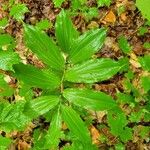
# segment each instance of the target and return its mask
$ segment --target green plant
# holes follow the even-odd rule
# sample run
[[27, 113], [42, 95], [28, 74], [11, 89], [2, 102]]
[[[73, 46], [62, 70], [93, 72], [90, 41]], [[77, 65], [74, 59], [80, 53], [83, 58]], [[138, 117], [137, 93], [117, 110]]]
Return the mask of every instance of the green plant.
[[132, 49], [127, 40], [124, 36], [120, 36], [118, 39], [119, 48], [124, 52], [122, 53], [125, 53], [126, 54], [131, 52], [131, 48]]
[[99, 7], [108, 6], [106, 7], [110, 6], [111, 2], [111, 0], [97, 0], [98, 6]]
[[[9, 114], [12, 118], [13, 126], [8, 126], [6, 131], [22, 128], [31, 120], [41, 115], [52, 116], [49, 118], [51, 122], [49, 128], [44, 136], [44, 140], [41, 146], [46, 149], [50, 148], [56, 149], [62, 136], [61, 127], [64, 121], [70, 131], [72, 144], [71, 146], [73, 150], [77, 145], [83, 149], [95, 149], [96, 147], [92, 145], [92, 142], [87, 127], [80, 117], [78, 109], [84, 109], [96, 111], [109, 111], [118, 107], [116, 102], [109, 96], [102, 92], [98, 92], [88, 89], [89, 84], [92, 84], [96, 82], [107, 80], [117, 73], [124, 70], [127, 64], [122, 59], [117, 61], [107, 58], [102, 58], [98, 59], [92, 57], [103, 45], [106, 35], [106, 29], [102, 28], [88, 31], [81, 36], [76, 30], [66, 12], [62, 10], [58, 17], [55, 25], [56, 37], [59, 47], [57, 46], [55, 42], [42, 31], [36, 27], [24, 24], [24, 39], [27, 46], [32, 52], [36, 54], [39, 59], [42, 60], [45, 66], [42, 70], [32, 65], [18, 64], [18, 60], [13, 61], [12, 53], [10, 61], [3, 61], [4, 63], [0, 69], [14, 71], [13, 75], [19, 80], [20, 85], [24, 84], [29, 88], [41, 88], [43, 92], [41, 96], [32, 100], [32, 97], [21, 102], [21, 101], [13, 105], [5, 104], [9, 109]], [[76, 83], [84, 83], [84, 88], [80, 89], [75, 87]], [[20, 119], [21, 123], [18, 128], [17, 124]], [[7, 118], [3, 121], [6, 122], [11, 117]], [[15, 116], [11, 116], [11, 114], [16, 114]], [[9, 52], [6, 57], [9, 57]], [[13, 57], [16, 57], [15, 52]], [[3, 55], [5, 55], [3, 50]]]
[[150, 8], [149, 10], [150, 5], [149, 0], [136, 0], [136, 5], [141, 12], [144, 18], [148, 19], [150, 22]]
[[24, 14], [28, 12], [29, 12], [29, 11], [25, 4], [18, 4], [20, 3], [16, 4], [15, 6], [15, 4], [11, 6], [10, 12], [10, 16], [11, 16], [18, 21], [22, 21], [24, 18]]
[[[25, 13], [29, 11], [24, 4], [13, 5], [14, 1], [10, 1], [12, 8], [10, 12], [11, 16], [18, 21], [23, 24], [24, 32], [24, 43], [32, 54], [37, 56], [39, 60], [43, 63], [41, 69], [35, 65], [25, 64], [21, 63], [19, 56], [14, 50], [16, 45], [16, 40], [7, 34], [0, 34], [0, 123], [0, 129], [6, 133], [5, 137], [0, 136], [0, 149], [4, 150], [10, 145], [11, 141], [10, 136], [12, 131], [23, 131], [33, 120], [35, 124], [43, 119], [47, 127], [39, 124], [37, 128], [33, 130], [33, 150], [50, 149], [57, 150], [64, 141], [68, 144], [63, 144], [63, 150], [92, 150], [99, 149], [93, 143], [89, 130], [94, 121], [92, 117], [93, 113], [97, 114], [97, 110], [105, 112], [106, 122], [98, 124], [100, 130], [106, 127], [117, 140], [114, 146], [117, 150], [125, 149], [125, 145], [128, 141], [133, 139], [133, 134], [136, 133], [144, 140], [149, 140], [148, 136], [150, 131], [149, 127], [143, 126], [143, 123], [149, 123], [150, 111], [149, 103], [150, 81], [149, 74], [150, 68], [149, 64], [150, 56], [146, 54], [138, 58], [138, 62], [142, 73], [138, 77], [138, 87], [134, 84], [137, 79], [137, 75], [131, 67], [129, 68], [129, 59], [132, 48], [124, 36], [118, 38], [119, 49], [123, 52], [123, 56], [119, 60], [115, 60], [108, 58], [97, 58], [96, 54], [103, 46], [106, 36], [106, 28], [93, 29], [81, 34], [74, 27], [68, 13], [63, 9], [57, 17], [55, 25], [55, 39], [51, 38], [43, 31], [51, 27], [49, 20], [42, 20], [34, 26], [28, 25], [23, 22]], [[92, 86], [96, 83], [104, 83], [115, 75], [125, 73], [123, 79], [123, 90], [117, 92], [114, 98], [101, 91], [95, 91]], [[108, 136], [102, 134], [98, 139], [103, 143], [109, 143]], [[91, 16], [88, 16], [89, 21], [96, 14], [98, 9], [95, 7], [91, 11]], [[85, 4], [86, 1], [73, 1], [74, 7]], [[1, 23], [3, 30], [7, 25], [8, 21], [4, 18]], [[101, 1], [107, 5], [109, 1]], [[84, 13], [89, 10], [87, 6]], [[12, 99], [13, 94], [16, 100]], [[15, 86], [11, 83], [15, 81]], [[57, 0], [57, 5], [60, 5]], [[150, 45], [146, 45], [146, 48]]]

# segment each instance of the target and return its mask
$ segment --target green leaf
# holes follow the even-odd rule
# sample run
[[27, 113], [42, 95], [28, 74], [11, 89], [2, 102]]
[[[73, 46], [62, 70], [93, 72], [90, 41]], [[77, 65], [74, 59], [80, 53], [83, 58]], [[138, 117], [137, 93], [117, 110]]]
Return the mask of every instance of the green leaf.
[[26, 44], [30, 50], [36, 54], [40, 59], [50, 67], [57, 70], [63, 70], [64, 66], [64, 59], [62, 55], [60, 50], [59, 49], [55, 44], [53, 40], [45, 33], [34, 27], [28, 25], [24, 25], [25, 32], [25, 36], [24, 34]]
[[14, 52], [0, 51], [0, 69], [4, 70], [8, 70], [13, 71], [13, 69], [12, 65], [17, 64], [20, 62], [20, 58], [19, 58], [18, 54], [14, 53]]
[[52, 72], [48, 71], [43, 71], [31, 65], [17, 64], [19, 65], [14, 65], [15, 74], [19, 79], [20, 80], [29, 85], [32, 87], [37, 87], [47, 89], [47, 88], [49, 89], [53, 89], [58, 87], [60, 83], [60, 80], [58, 76]]
[[10, 139], [6, 137], [0, 136], [0, 150], [6, 150], [9, 146], [11, 143], [11, 139]]
[[2, 28], [2, 29], [6, 27], [8, 23], [8, 19], [6, 17], [0, 20], [0, 28]]
[[46, 132], [44, 129], [44, 131], [40, 129], [42, 128], [36, 128], [38, 129], [34, 129], [33, 138], [33, 144], [34, 144], [32, 148], [30, 149], [33, 150], [45, 150], [44, 148], [45, 138]]
[[0, 34], [0, 49], [5, 50], [13, 50], [13, 49], [15, 46], [15, 42], [13, 37], [12, 37], [8, 34]]
[[99, 11], [97, 7], [92, 7], [88, 8], [88, 10], [82, 14], [86, 17], [84, 18], [89, 21], [90, 20], [95, 17], [95, 18], [98, 17], [99, 13]]
[[92, 83], [109, 79], [110, 78], [114, 75], [121, 70], [122, 66], [123, 68], [125, 64], [120, 64], [119, 62], [112, 60], [108, 58], [100, 58], [102, 59], [97, 59], [89, 60], [80, 64], [78, 64], [67, 70], [65, 74], [65, 78], [67, 81], [79, 83]]
[[117, 10], [118, 16], [119, 16], [126, 11], [126, 7], [124, 5], [120, 5], [122, 6], [119, 6]]
[[108, 113], [108, 117], [107, 115], [108, 121], [108, 125], [109, 125], [111, 129], [111, 133], [115, 135], [115, 136], [119, 136], [123, 142], [127, 142], [127, 141], [132, 139], [132, 129], [131, 129], [127, 127], [126, 126], [128, 122], [125, 114], [120, 110], [114, 109], [116, 110], [113, 110], [109, 112]]
[[73, 24], [67, 13], [66, 13], [63, 9], [57, 17], [55, 26], [56, 34], [56, 38], [58, 42], [59, 45], [64, 52], [69, 52], [71, 45], [74, 39], [76, 39], [78, 37], [78, 33], [73, 25]]
[[91, 140], [88, 129], [87, 128], [82, 120], [78, 114], [70, 107], [63, 106], [62, 109], [62, 116], [64, 121], [68, 127], [70, 131], [74, 134], [75, 137], [74, 138], [80, 141], [85, 145], [91, 143]]
[[127, 127], [125, 127], [123, 131], [122, 131], [120, 135], [120, 139], [124, 142], [129, 142], [127, 141], [132, 140], [133, 136], [132, 133], [132, 129]]
[[136, 0], [136, 5], [141, 12], [143, 16], [144, 17], [150, 21], [150, 8], [149, 10], [150, 6], [149, 0]]
[[58, 104], [60, 100], [58, 96], [55, 96], [52, 95], [48, 96], [42, 96], [29, 101], [27, 101], [24, 111], [25, 114], [31, 118], [34, 118], [40, 115], [43, 115], [44, 114], [53, 108]]
[[77, 39], [74, 41], [71, 47], [69, 55], [70, 60], [74, 63], [82, 62], [83, 61], [88, 59], [102, 47], [104, 43], [106, 35], [106, 29], [102, 28], [101, 29], [97, 29], [88, 31], [82, 35]]
[[107, 115], [108, 119], [108, 125], [110, 126], [111, 130], [111, 131], [114, 135], [118, 136], [122, 133], [121, 132], [123, 129], [127, 124], [128, 123], [126, 117], [124, 113], [119, 110], [119, 111], [116, 109], [108, 112], [108, 117]]
[[112, 98], [112, 97], [102, 92], [97, 92], [92, 90], [86, 89], [76, 89], [70, 88], [72, 89], [68, 89], [64, 90], [63, 96], [68, 100], [76, 105], [80, 105], [79, 106], [87, 108], [87, 109], [91, 109], [97, 111], [109, 110], [114, 108], [118, 106], [117, 105], [116, 103]]
[[52, 23], [47, 19], [44, 19], [40, 21], [41, 22], [36, 23], [36, 27], [40, 30], [45, 30], [51, 27], [52, 27]]
[[118, 43], [120, 48], [123, 52], [123, 53], [127, 54], [131, 52], [132, 49], [127, 40], [124, 36], [120, 36], [118, 40]]
[[28, 123], [29, 123], [30, 119], [22, 113], [24, 109], [24, 107], [25, 101], [20, 101], [15, 104], [1, 103], [0, 104], [0, 130], [4, 130], [5, 132], [9, 132], [14, 130], [18, 130], [19, 131], [24, 129]]
[[98, 7], [102, 7], [106, 5], [107, 7], [110, 6], [111, 2], [111, 0], [97, 0], [98, 6]]
[[61, 7], [61, 4], [66, 0], [53, 0], [53, 2], [56, 8], [57, 7]]
[[150, 71], [150, 55], [145, 55], [144, 57], [140, 57], [139, 60], [139, 61], [141, 65], [144, 70]]
[[4, 79], [4, 76], [0, 74], [0, 96], [11, 96], [12, 95], [14, 90], [12, 89], [14, 88], [12, 88], [8, 85]]
[[53, 115], [50, 125], [50, 127], [49, 127], [47, 135], [46, 134], [45, 139], [46, 137], [44, 147], [48, 149], [57, 149], [60, 139], [59, 139], [61, 135], [61, 124], [62, 126], [61, 121], [61, 115], [59, 111], [59, 110]]
[[24, 19], [24, 14], [28, 12], [29, 12], [29, 11], [25, 4], [16, 4], [15, 6], [14, 4], [10, 10], [10, 16], [11, 16], [18, 21], [20, 21]]
[[149, 76], [145, 76], [141, 78], [141, 84], [144, 89], [145, 93], [147, 93], [150, 89], [150, 77]]

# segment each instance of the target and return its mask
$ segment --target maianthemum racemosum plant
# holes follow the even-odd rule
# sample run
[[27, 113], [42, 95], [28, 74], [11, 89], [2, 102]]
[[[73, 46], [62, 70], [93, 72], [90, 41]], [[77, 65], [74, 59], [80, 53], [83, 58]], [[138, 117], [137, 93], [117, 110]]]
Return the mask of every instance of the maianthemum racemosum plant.
[[[97, 58], [94, 55], [102, 46], [105, 40], [106, 34], [106, 29], [104, 28], [90, 30], [80, 35], [74, 27], [67, 13], [63, 9], [57, 17], [55, 25], [56, 41], [55, 41], [44, 32], [33, 26], [24, 24], [24, 40], [27, 47], [44, 63], [45, 67], [40, 69], [32, 65], [20, 63], [13, 66], [14, 73], [13, 74], [19, 82], [30, 88], [40, 88], [43, 92], [39, 97], [32, 99], [27, 99], [24, 101], [20, 101], [19, 104], [15, 104], [15, 109], [14, 111], [18, 109], [22, 113], [16, 115], [21, 116], [18, 121], [14, 126], [18, 128], [16, 124], [19, 122], [21, 127], [25, 125], [30, 121], [42, 115], [51, 115], [50, 120], [50, 125], [43, 140], [42, 149], [57, 149], [61, 138], [62, 133], [61, 129], [64, 122], [71, 133], [71, 144], [69, 148], [73, 150], [81, 149], [86, 150], [92, 150], [97, 149], [95, 145], [93, 145], [88, 129], [78, 112], [78, 108], [95, 111], [109, 111], [114, 109], [120, 111], [120, 110], [115, 101], [112, 97], [102, 92], [97, 92], [92, 89], [90, 85], [109, 79], [116, 74], [125, 70], [126, 70], [127, 64], [123, 59], [116, 61], [109, 58]], [[85, 84], [83, 89], [76, 86], [80, 83]]]

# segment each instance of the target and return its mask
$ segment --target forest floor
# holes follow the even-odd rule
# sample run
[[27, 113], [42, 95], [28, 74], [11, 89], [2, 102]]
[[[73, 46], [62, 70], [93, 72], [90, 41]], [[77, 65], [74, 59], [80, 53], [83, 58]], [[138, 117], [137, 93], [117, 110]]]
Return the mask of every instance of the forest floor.
[[[133, 71], [136, 77], [133, 82], [134, 86], [138, 86], [139, 82], [139, 76], [142, 72], [140, 65], [137, 61], [137, 57], [142, 56], [149, 53], [149, 50], [144, 48], [143, 45], [146, 42], [150, 42], [150, 27], [149, 30], [144, 36], [139, 36], [138, 31], [141, 26], [145, 23], [140, 13], [136, 8], [134, 0], [114, 0], [109, 7], [103, 7], [99, 9], [99, 15], [89, 20], [85, 19], [85, 17], [79, 12], [76, 16], [72, 17], [73, 22], [77, 29], [81, 32], [97, 27], [108, 27], [108, 31], [106, 40], [104, 45], [100, 52], [97, 53], [97, 57], [112, 58], [117, 60], [124, 55], [119, 49], [117, 40], [120, 35], [124, 35], [128, 40], [132, 48], [132, 53], [128, 56], [130, 60], [130, 67]], [[34, 25], [42, 19], [47, 19], [51, 21], [52, 27], [46, 31], [50, 36], [54, 36], [54, 25], [56, 17], [59, 14], [60, 10], [59, 8], [55, 8], [53, 3], [49, 0], [16, 0], [19, 2], [26, 4], [30, 12], [25, 15], [24, 22], [30, 24]], [[6, 31], [8, 33], [17, 39], [17, 45], [16, 50], [24, 61], [28, 63], [33, 64], [41, 69], [43, 65], [32, 53], [29, 53], [24, 45], [23, 40], [23, 29], [21, 24], [10, 18]], [[105, 123], [106, 119], [105, 116], [105, 112], [101, 113], [93, 114], [93, 116], [95, 121], [92, 126], [90, 130], [92, 135], [93, 142], [100, 146], [100, 150], [106, 150], [116, 143], [117, 139], [110, 132], [107, 127], [106, 127], [101, 130], [97, 130], [97, 125], [101, 122]], [[32, 136], [34, 128], [38, 126], [39, 124], [46, 128], [46, 123], [42, 119], [27, 128], [25, 132], [16, 132], [12, 133], [12, 137], [15, 139], [16, 143], [11, 145], [10, 150], [15, 150], [16, 148], [19, 150], [26, 150], [31, 146], [32, 142]], [[116, 75], [109, 80], [100, 83], [96, 83], [92, 88], [98, 91], [102, 91], [114, 97], [115, 99], [116, 92], [125, 90], [123, 86], [124, 76], [120, 75]], [[126, 143], [126, 150], [150, 150], [150, 144], [146, 143], [139, 137], [134, 134], [133, 140]], [[104, 134], [109, 140], [109, 143], [104, 144], [99, 142], [97, 138], [100, 134]], [[0, 18], [8, 16], [8, 11], [3, 11], [0, 7]], [[91, 7], [95, 6], [96, 4], [94, 0], [88, 0], [88, 6]], [[125, 7], [125, 11], [118, 15], [118, 8], [123, 5]], [[69, 9], [70, 5], [69, 1], [62, 4], [62, 8]], [[8, 2], [4, 0], [0, 0], [2, 5]], [[129, 111], [127, 106], [125, 105], [123, 109]], [[12, 84], [15, 84], [15, 81], [12, 81]]]

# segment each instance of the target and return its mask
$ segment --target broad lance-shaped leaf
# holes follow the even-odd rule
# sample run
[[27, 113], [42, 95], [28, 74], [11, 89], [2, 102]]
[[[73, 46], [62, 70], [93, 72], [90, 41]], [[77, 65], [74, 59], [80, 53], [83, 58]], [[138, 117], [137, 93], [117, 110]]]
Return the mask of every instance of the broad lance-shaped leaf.
[[72, 62], [75, 63], [81, 62], [88, 59], [101, 48], [104, 43], [106, 35], [106, 29], [102, 28], [101, 29], [97, 29], [88, 31], [82, 35], [76, 40], [73, 43], [70, 50], [69, 57]]
[[17, 64], [19, 65], [14, 65], [15, 74], [19, 79], [20, 80], [29, 85], [32, 87], [37, 87], [47, 89], [53, 89], [59, 86], [60, 82], [60, 80], [58, 76], [52, 72], [48, 71], [43, 71], [31, 65]]
[[0, 51], [0, 69], [8, 71], [7, 70], [13, 71], [12, 65], [17, 64], [20, 62], [20, 59], [17, 53], [4, 51]]
[[74, 138], [79, 140], [80, 141], [85, 144], [87, 144], [91, 143], [91, 139], [89, 133], [89, 132], [86, 126], [80, 117], [79, 114], [78, 114], [70, 107], [62, 106], [62, 116], [64, 121], [68, 127], [70, 131], [74, 134], [75, 137]]
[[50, 96], [42, 96], [29, 101], [27, 101], [24, 111], [25, 114], [31, 118], [34, 118], [40, 115], [42, 115], [50, 110], [56, 106], [60, 100], [58, 96], [54, 96], [52, 95]]
[[74, 27], [71, 20], [68, 15], [63, 9], [57, 17], [55, 27], [56, 33], [56, 37], [59, 45], [63, 51], [68, 52], [69, 52], [70, 48], [71, 45], [74, 39], [78, 37], [78, 33]]
[[117, 107], [117, 105], [115, 101], [114, 101], [112, 97], [102, 92], [97, 92], [92, 90], [86, 89], [76, 89], [71, 88], [69, 89], [64, 90], [63, 96], [68, 100], [76, 105], [97, 111], [109, 110], [115, 108], [113, 107]]
[[65, 74], [65, 78], [67, 81], [79, 83], [92, 83], [109, 79], [110, 78], [114, 75], [126, 65], [123, 63], [118, 62], [108, 58], [100, 58], [102, 59], [97, 59], [89, 60], [80, 64], [78, 64], [71, 68], [67, 70]]
[[39, 58], [46, 64], [50, 67], [57, 70], [63, 70], [64, 66], [64, 59], [62, 55], [60, 50], [59, 49], [55, 44], [53, 40], [45, 33], [39, 30], [39, 29], [32, 26], [26, 25], [24, 25], [25, 33], [24, 35], [26, 44], [31, 51], [35, 53], [38, 57]]
[[59, 139], [61, 135], [61, 124], [62, 126], [61, 121], [62, 123], [61, 115], [59, 111], [59, 110], [53, 115], [50, 125], [50, 127], [49, 127], [47, 135], [46, 134], [45, 139], [46, 137], [44, 147], [46, 149], [57, 149], [58, 145], [60, 140]]

